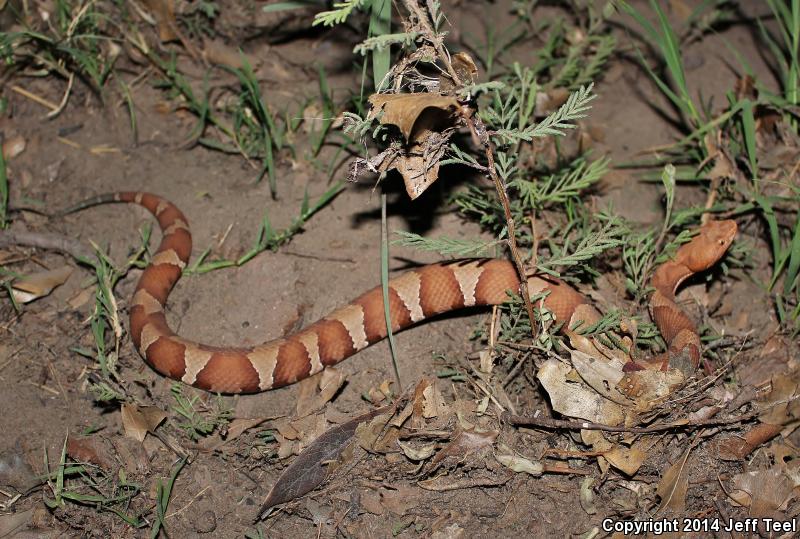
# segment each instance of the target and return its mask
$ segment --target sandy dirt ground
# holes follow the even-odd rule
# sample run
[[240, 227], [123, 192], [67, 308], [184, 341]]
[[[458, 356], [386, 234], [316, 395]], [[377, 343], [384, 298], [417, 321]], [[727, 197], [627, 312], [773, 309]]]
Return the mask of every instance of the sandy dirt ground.
[[[585, 536], [606, 517], [655, 514], [657, 506], [641, 507], [641, 501], [689, 445], [683, 433], [668, 433], [669, 443], [653, 454], [634, 477], [600, 470], [592, 458], [563, 459], [581, 473], [533, 476], [517, 474], [494, 486], [437, 491], [418, 487], [415, 466], [367, 453], [313, 494], [287, 505], [260, 523], [253, 522], [268, 491], [294, 457], [281, 458], [270, 418], [293, 417], [304, 389], [298, 385], [257, 395], [217, 397], [185, 386], [182, 391], [204, 415], [229, 409], [231, 418], [268, 418], [266, 422], [226, 442], [219, 431], [194, 441], [179, 426], [171, 382], [146, 366], [126, 336], [119, 351], [118, 372], [130, 397], [139, 405], [158, 407], [168, 415], [160, 436], [148, 435], [142, 444], [125, 436], [119, 404], [102, 405], [88, 389], [98, 378], [98, 363], [72, 351], [95, 346], [88, 320], [94, 307], [92, 273], [68, 257], [42, 249], [7, 248], [22, 258], [5, 268], [21, 273], [67, 265], [74, 269], [68, 280], [50, 294], [15, 311], [7, 299], [0, 299], [0, 465], [43, 474], [45, 457], [55, 470], [66, 436], [92, 440], [92, 451], [110, 460], [110, 479], [97, 488], [107, 495], [121, 468], [142, 490], [124, 510], [144, 517], [144, 527], [136, 529], [111, 511], [100, 511], [87, 502], [48, 509], [41, 499], [54, 496], [49, 486], [35, 487], [0, 512], [5, 521], [15, 515], [30, 531], [20, 537], [135, 537], [148, 534], [159, 484], [167, 479], [183, 453], [190, 456], [174, 483], [164, 524], [170, 537], [236, 537], [259, 532], [268, 537], [473, 537], [486, 535], [554, 537]], [[196, 120], [152, 86], [152, 74], [133, 81], [145, 68], [119, 74], [132, 84], [138, 135], [133, 140], [129, 113], [116, 91], [103, 101], [77, 80], [65, 110], [50, 120], [46, 108], [17, 92], [2, 90], [12, 113], [2, 124], [27, 140], [26, 150], [8, 163], [12, 205], [38, 204], [51, 212], [98, 193], [126, 189], [156, 192], [182, 208], [192, 227], [195, 257], [209, 247], [214, 258], [236, 258], [249, 249], [265, 211], [277, 229], [290, 224], [307, 191], [313, 201], [347, 173], [345, 163], [329, 179], [323, 166], [336, 157], [336, 143], [328, 144], [313, 161], [303, 125], [293, 135], [294, 151], [277, 154], [277, 198], [271, 198], [268, 181], [256, 182], [258, 167], [240, 158], [198, 146], [182, 147]], [[170, 298], [168, 320], [181, 335], [220, 345], [253, 344], [281, 336], [314, 321], [380, 281], [380, 192], [388, 193], [388, 228], [433, 236], [477, 237], [481, 227], [460, 217], [447, 203], [448, 197], [478, 177], [445, 169], [441, 179], [419, 201], [409, 201], [397, 177], [376, 188], [371, 179], [349, 184], [287, 244], [240, 266], [182, 278]], [[317, 97], [316, 61], [325, 68], [335, 99], [344, 99], [360, 82], [349, 52], [359, 37], [352, 32], [307, 31], [308, 17], [286, 24], [280, 39], [256, 29], [261, 20], [246, 22], [223, 9], [222, 38], [259, 61], [256, 70], [263, 92], [275, 110]], [[581, 129], [592, 133], [596, 152], [620, 164], [679, 137], [669, 105], [638, 63], [631, 44], [639, 41], [624, 18], [615, 27], [621, 46], [596, 83], [597, 100]], [[680, 297], [687, 302], [705, 294], [723, 298], [724, 313], [713, 318], [718, 329], [756, 341], [735, 361], [743, 366], [758, 359], [768, 341], [781, 361], [787, 361], [795, 346], [790, 340], [776, 341], [776, 316], [759, 280], [768, 278], [769, 255], [760, 223], [742, 221], [742, 235], [754, 246], [753, 269], [737, 270], [707, 286], [702, 282]], [[486, 344], [470, 337], [489, 322], [487, 310], [476, 310], [437, 318], [396, 335], [400, 374], [408, 386], [448, 368], [468, 369]], [[109, 204], [51, 220], [30, 211], [13, 214], [13, 229], [58, 233], [101, 246], [119, 264], [139, 245], [139, 231], [151, 218], [138, 207]], [[724, 42], [734, 45], [763, 80], [775, 82], [763, 59], [753, 29], [741, 23], [691, 44], [684, 52], [690, 87], [720, 108], [736, 81], [736, 59]], [[378, 343], [337, 366], [346, 382], [320, 414], [331, 426], [372, 408], [365, 397], [393, 378], [387, 342]], [[661, 186], [642, 181], [639, 169], [613, 169], [590, 200], [644, 226], [657, 226], [663, 216]], [[718, 481], [747, 469], [748, 462], [722, 461], [703, 443], [692, 466], [686, 515], [747, 515], [725, 498]], [[481, 35], [489, 12], [499, 28], [511, 16], [498, 3], [458, 2], [447, 10], [453, 44]], [[552, 449], [575, 449], [574, 438], [561, 432], [505, 427], [502, 436], [506, 444], [537, 457]], [[529, 374], [507, 388], [518, 411], [548, 410], [547, 398]], [[6, 81], [57, 103], [65, 89], [64, 79], [19, 77]], [[392, 246], [390, 271], [438, 260], [438, 255]], [[132, 269], [114, 288], [125, 328], [128, 303], [141, 269]], [[438, 387], [448, 399], [481, 400], [471, 385], [439, 378]], [[680, 187], [676, 205], [700, 204], [705, 196], [699, 188]], [[595, 511], [590, 515], [581, 497], [591, 477]], [[508, 53], [521, 63], [530, 59], [531, 44]], [[210, 83], [231, 83], [230, 75], [214, 69]], [[536, 11], [541, 18], [565, 13], [559, 8], [545, 7]], [[797, 502], [780, 510], [787, 519], [797, 514]], [[0, 501], [9, 502], [14, 492], [3, 488]]]

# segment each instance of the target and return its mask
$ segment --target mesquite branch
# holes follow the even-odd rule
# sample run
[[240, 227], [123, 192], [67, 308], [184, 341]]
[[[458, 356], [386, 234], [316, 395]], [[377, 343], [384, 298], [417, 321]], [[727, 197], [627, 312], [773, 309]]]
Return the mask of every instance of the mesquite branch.
[[[482, 145], [487, 162], [487, 173], [494, 184], [500, 201], [503, 208], [508, 236], [507, 242], [520, 282], [520, 290], [534, 335], [536, 326], [533, 307], [528, 290], [525, 266], [516, 241], [516, 226], [511, 211], [509, 195], [504, 181], [496, 171], [493, 148], [488, 131], [479, 116], [473, 113], [473, 108], [461, 108], [462, 117]], [[447, 74], [452, 80], [456, 87], [462, 87], [464, 83], [452, 65], [449, 53], [445, 47], [441, 36], [434, 31], [428, 9], [422, 9], [416, 0], [404, 0], [405, 7], [416, 19], [425, 35], [425, 39], [430, 42], [437, 52]]]

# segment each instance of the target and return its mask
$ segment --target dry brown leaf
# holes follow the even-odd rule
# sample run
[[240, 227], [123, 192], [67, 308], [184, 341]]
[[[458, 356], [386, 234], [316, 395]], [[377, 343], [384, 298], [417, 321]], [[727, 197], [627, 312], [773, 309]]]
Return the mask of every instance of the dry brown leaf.
[[657, 493], [661, 499], [660, 510], [669, 509], [677, 513], [681, 514], [685, 511], [686, 501], [686, 496], [688, 489], [688, 469], [687, 465], [688, 453], [676, 461], [664, 474], [657, 488]]
[[448, 415], [449, 409], [442, 396], [436, 384], [434, 383], [424, 388], [422, 393], [423, 397], [422, 404], [422, 415], [424, 418], [429, 419], [439, 416], [444, 416]]
[[125, 435], [138, 441], [143, 442], [148, 431], [152, 433], [167, 416], [165, 412], [159, 408], [150, 406], [144, 407], [128, 404], [121, 404], [121, 416]]
[[226, 66], [236, 69], [244, 69], [245, 59], [254, 71], [260, 62], [258, 58], [247, 54], [239, 50], [229, 46], [218, 40], [211, 40], [205, 39], [203, 45], [203, 49], [201, 53], [202, 58], [210, 64]]
[[797, 485], [779, 467], [766, 470], [757, 470], [735, 475], [732, 480], [733, 487], [727, 492], [733, 501], [742, 506], [750, 506], [750, 516], [769, 516], [775, 511], [783, 507], [793, 495], [793, 490]]
[[273, 486], [261, 508], [259, 518], [263, 518], [276, 505], [296, 499], [317, 487], [325, 478], [328, 472], [328, 463], [337, 459], [342, 452], [349, 444], [360, 425], [388, 411], [388, 408], [380, 408], [362, 415], [344, 424], [331, 428], [315, 440], [286, 468]]
[[597, 480], [595, 477], [587, 477], [581, 482], [580, 493], [580, 504], [582, 508], [587, 514], [592, 515], [596, 514], [598, 511], [596, 504], [596, 497], [593, 490], [593, 487]]
[[456, 98], [428, 93], [416, 93], [414, 94], [374, 94], [369, 98], [372, 105], [371, 118], [381, 112], [380, 123], [398, 126], [408, 144], [404, 151], [394, 149], [390, 158], [382, 160], [379, 167], [381, 171], [396, 169], [402, 175], [408, 196], [413, 200], [420, 196], [438, 177], [439, 163], [447, 147], [447, 143], [454, 130], [454, 110], [459, 106]]
[[265, 422], [268, 418], [236, 418], [231, 421], [227, 427], [227, 432], [226, 441], [230, 441], [236, 439], [245, 432], [250, 429], [260, 425]]
[[94, 287], [88, 287], [81, 290], [68, 299], [67, 301], [69, 305], [72, 309], [77, 309], [84, 305], [94, 298], [95, 292]]
[[800, 399], [797, 398], [800, 392], [800, 388], [796, 376], [779, 374], [772, 377], [771, 390], [763, 399], [761, 406], [767, 408], [764, 414], [760, 415], [759, 419], [764, 423], [775, 425], [783, 425], [800, 417]]
[[458, 429], [451, 441], [446, 444], [434, 457], [431, 462], [433, 467], [431, 472], [441, 466], [444, 461], [448, 459], [454, 459], [459, 462], [469, 455], [489, 446], [492, 445], [499, 434], [499, 431], [482, 431], [477, 429], [469, 430]]
[[603, 397], [589, 387], [578, 381], [570, 381], [571, 372], [575, 373], [571, 367], [556, 359], [547, 359], [536, 375], [549, 395], [553, 408], [560, 413], [567, 416], [610, 425], [617, 425], [623, 422], [625, 418], [625, 409], [612, 401]]
[[174, 2], [171, 0], [143, 0], [143, 3], [152, 14], [156, 21], [160, 42], [167, 43], [181, 39], [176, 30], [177, 24], [175, 17]]
[[77, 437], [69, 436], [67, 443], [66, 453], [75, 461], [94, 464], [105, 470], [111, 470], [114, 466], [114, 459], [109, 450], [104, 444], [101, 438], [93, 437]]
[[362, 508], [368, 512], [377, 515], [382, 515], [385, 510], [381, 502], [381, 497], [379, 493], [372, 491], [361, 492], [359, 498], [359, 503]]
[[517, 473], [526, 473], [536, 477], [541, 476], [544, 471], [544, 465], [540, 462], [535, 462], [523, 457], [511, 454], [506, 454], [500, 455], [496, 454], [495, 457], [499, 463]]
[[[449, 117], [453, 110], [458, 107], [458, 101], [453, 97], [429, 93], [412, 93], [408, 94], [374, 94], [368, 98], [372, 108], [370, 117], [374, 117], [379, 111], [383, 112], [379, 122], [384, 125], [394, 125], [398, 127], [408, 143], [411, 142], [415, 126], [419, 120], [425, 120], [426, 126], [441, 122], [443, 113]], [[433, 113], [425, 113], [429, 109], [433, 109]], [[420, 118], [424, 116], [433, 116], [429, 118]]]
[[324, 404], [330, 401], [343, 385], [345, 381], [345, 376], [343, 372], [333, 367], [328, 367], [322, 371], [319, 381], [320, 394], [318, 399], [321, 404]]
[[57, 269], [39, 272], [27, 276], [12, 283], [12, 294], [15, 300], [19, 303], [28, 303], [34, 300], [47, 295], [55, 288], [66, 282], [73, 270], [70, 266], [64, 266]]
[[356, 436], [359, 446], [368, 452], [381, 453], [395, 452], [399, 433], [398, 429], [390, 426], [387, 428], [390, 418], [388, 414], [376, 415], [370, 422], [363, 422], [356, 428]]
[[425, 460], [431, 457], [435, 453], [436, 444], [432, 443], [419, 446], [412, 445], [411, 443], [398, 440], [397, 443], [407, 458], [413, 461], [417, 462]]
[[385, 394], [375, 387], [371, 387], [367, 392], [367, 396], [368, 396], [371, 403], [377, 404], [385, 400], [386, 398]]
[[[410, 149], [405, 156], [398, 157], [395, 162], [396, 168], [403, 178], [407, 193], [412, 200], [417, 198], [433, 183], [437, 180], [439, 171], [441, 154], [432, 154], [426, 151], [425, 145], [414, 144]], [[439, 145], [437, 149], [444, 149], [444, 145]], [[436, 136], [436, 134], [432, 134], [432, 138]]]
[[640, 449], [639, 444], [635, 444], [630, 448], [618, 445], [609, 451], [604, 453], [603, 457], [615, 468], [622, 471], [629, 476], [633, 476], [641, 466], [647, 456], [646, 452]]
[[17, 135], [5, 139], [2, 144], [2, 152], [3, 158], [7, 161], [14, 158], [23, 152], [26, 147], [26, 140], [21, 135]]

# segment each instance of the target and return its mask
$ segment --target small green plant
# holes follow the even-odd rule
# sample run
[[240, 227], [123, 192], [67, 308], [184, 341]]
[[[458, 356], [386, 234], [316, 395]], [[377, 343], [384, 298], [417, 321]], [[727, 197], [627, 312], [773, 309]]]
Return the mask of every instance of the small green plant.
[[242, 265], [266, 250], [274, 250], [286, 243], [296, 234], [300, 232], [307, 221], [317, 212], [331, 201], [337, 195], [343, 190], [343, 184], [336, 183], [320, 196], [314, 204], [310, 205], [308, 194], [306, 191], [300, 208], [299, 215], [295, 217], [290, 225], [284, 229], [276, 231], [273, 227], [266, 211], [259, 228], [252, 248], [236, 260], [216, 260], [208, 262], [205, 261], [211, 251], [208, 247], [183, 273], [188, 274], [198, 274], [223, 268]]
[[47, 506], [52, 509], [64, 507], [67, 503], [92, 507], [99, 512], [111, 512], [131, 526], [136, 528], [144, 526], [144, 522], [141, 516], [129, 514], [130, 502], [141, 493], [141, 486], [128, 481], [125, 471], [121, 468], [116, 478], [110, 476], [100, 468], [86, 464], [68, 463], [66, 452], [67, 442], [65, 438], [58, 465], [52, 472], [45, 453], [45, 467], [48, 471], [46, 481], [53, 498], [45, 496], [44, 501]]
[[174, 485], [178, 475], [187, 462], [185, 458], [179, 461], [174, 467], [170, 476], [165, 483], [159, 479], [157, 484], [156, 501], [156, 517], [151, 529], [150, 539], [156, 539], [162, 533], [167, 537], [165, 520], [167, 515], [167, 511]]
[[[741, 78], [738, 93], [728, 92], [728, 108], [715, 117], [689, 95], [687, 82], [682, 62], [681, 40], [669, 24], [658, 2], [649, 2], [658, 19], [657, 26], [651, 23], [633, 7], [624, 2], [623, 10], [632, 16], [659, 50], [670, 75], [670, 81], [661, 78], [640, 58], [661, 91], [668, 97], [679, 112], [689, 134], [674, 145], [686, 166], [675, 175], [678, 179], [710, 180], [710, 190], [707, 207], [710, 211], [757, 212], [765, 223], [772, 257], [772, 275], [765, 287], [773, 294], [777, 313], [782, 324], [796, 333], [800, 330], [800, 291], [798, 284], [800, 261], [800, 192], [792, 186], [786, 169], [786, 179], [764, 183], [767, 172], [761, 168], [760, 157], [769, 149], [759, 147], [756, 114], [765, 107], [772, 107], [782, 112], [784, 126], [797, 132], [797, 119], [791, 108], [797, 104], [798, 61], [800, 37], [800, 0], [786, 2], [768, 1], [775, 23], [776, 33], [771, 32], [759, 21], [761, 36], [778, 69], [782, 90], [779, 95], [752, 78], [752, 71], [737, 52], [745, 72], [751, 75]], [[643, 265], [639, 264], [645, 245], [652, 243], [657, 251], [664, 237], [664, 232], [686, 222], [680, 220], [692, 216], [692, 208], [678, 213], [671, 223], [668, 217], [658, 239], [643, 237], [643, 245], [628, 248], [625, 254], [630, 286], [640, 286], [641, 277], [657, 260], [650, 255], [650, 261]], [[711, 15], [693, 17], [693, 22], [703, 18], [706, 29], [721, 20], [718, 9], [712, 8]], [[725, 189], [724, 176], [728, 176], [738, 184]], [[784, 220], [776, 219], [779, 212], [789, 215], [789, 224]]]
[[185, 431], [190, 438], [195, 441], [214, 432], [218, 428], [225, 425], [230, 421], [233, 411], [225, 407], [221, 397], [217, 396], [216, 405], [213, 410], [201, 405], [199, 396], [195, 394], [189, 397], [185, 396], [183, 392], [184, 386], [177, 382], [172, 385], [171, 390], [175, 403], [172, 408], [174, 412], [184, 419], [178, 426]]
[[119, 49], [99, 28], [109, 22], [98, 8], [97, 3], [91, 0], [57, 0], [46, 28], [35, 28], [27, 25], [27, 21], [41, 19], [28, 11], [28, 4], [23, 4], [24, 11], [17, 17], [23, 28], [21, 31], [0, 33], [0, 53], [10, 65], [30, 63], [70, 81], [67, 91], [69, 93], [72, 79], [77, 76], [88, 82], [96, 92], [100, 93], [112, 71]]
[[[103, 381], [91, 387], [98, 400], [105, 401], [119, 398], [123, 396], [108, 383], [118, 379], [117, 362], [121, 342], [124, 332], [114, 291], [116, 285], [133, 267], [144, 267], [144, 259], [152, 228], [148, 225], [142, 229], [140, 246], [126, 261], [120, 268], [115, 267], [109, 256], [93, 243], [96, 256], [95, 261], [84, 259], [79, 261], [93, 268], [95, 272], [96, 285], [95, 296], [95, 304], [90, 320], [90, 324], [95, 345], [94, 352], [81, 348], [72, 348], [74, 352], [96, 360], [101, 370]], [[110, 329], [113, 337], [112, 350], [108, 350], [107, 333]]]

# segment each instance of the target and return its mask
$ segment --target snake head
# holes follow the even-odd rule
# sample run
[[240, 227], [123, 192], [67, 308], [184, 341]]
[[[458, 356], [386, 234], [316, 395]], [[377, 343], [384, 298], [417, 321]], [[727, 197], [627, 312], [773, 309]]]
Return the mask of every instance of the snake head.
[[721, 259], [730, 246], [737, 232], [737, 223], [732, 220], [724, 220], [720, 221], [710, 221], [701, 227], [700, 232], [691, 242], [680, 249], [680, 253], [685, 253], [685, 258], [681, 261], [693, 272], [700, 272], [708, 269]]

